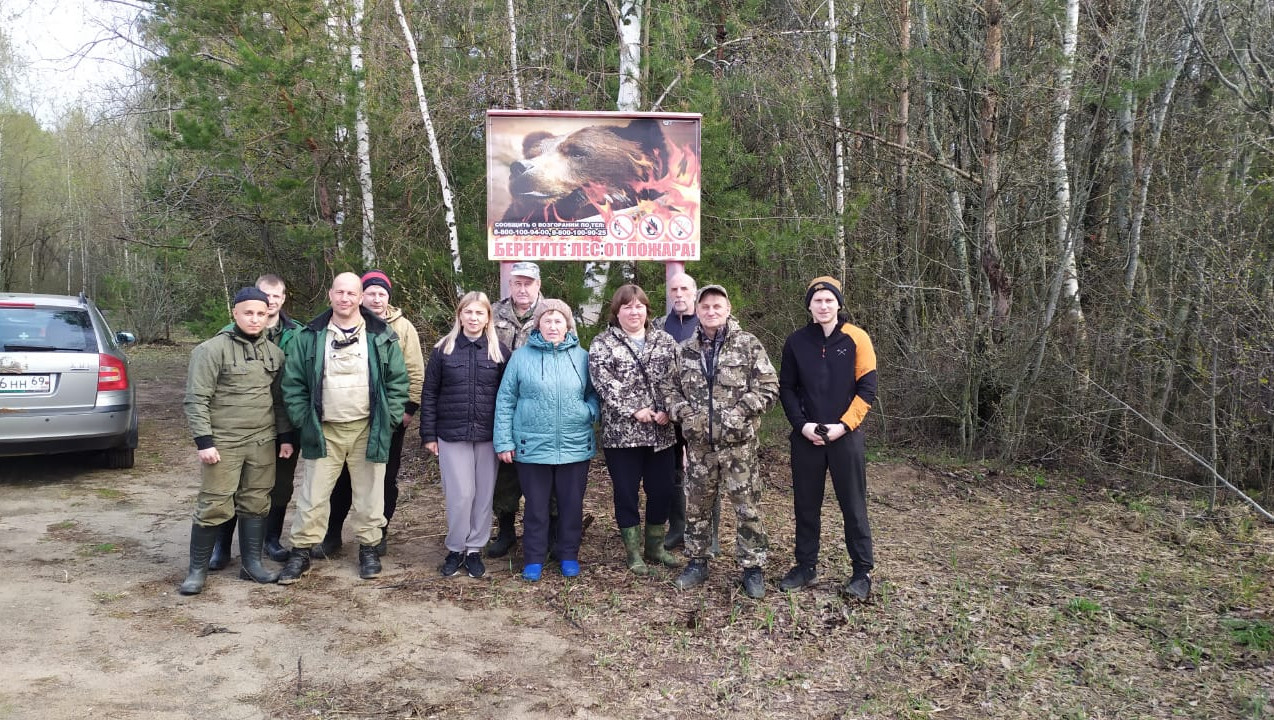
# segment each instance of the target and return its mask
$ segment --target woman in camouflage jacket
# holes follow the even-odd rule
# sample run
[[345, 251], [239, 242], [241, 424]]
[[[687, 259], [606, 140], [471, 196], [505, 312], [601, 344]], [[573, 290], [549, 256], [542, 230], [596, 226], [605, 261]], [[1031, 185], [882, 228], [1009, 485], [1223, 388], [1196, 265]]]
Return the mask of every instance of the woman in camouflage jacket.
[[648, 298], [640, 287], [628, 283], [617, 290], [611, 302], [609, 327], [595, 338], [589, 350], [589, 372], [602, 404], [602, 444], [613, 486], [615, 516], [626, 551], [628, 569], [641, 576], [649, 572], [643, 560], [638, 493], [644, 484], [646, 493], [645, 560], [677, 568], [681, 563], [664, 549], [665, 526], [674, 488], [675, 434], [659, 395], [660, 384], [677, 357], [678, 344], [668, 333], [650, 328]]

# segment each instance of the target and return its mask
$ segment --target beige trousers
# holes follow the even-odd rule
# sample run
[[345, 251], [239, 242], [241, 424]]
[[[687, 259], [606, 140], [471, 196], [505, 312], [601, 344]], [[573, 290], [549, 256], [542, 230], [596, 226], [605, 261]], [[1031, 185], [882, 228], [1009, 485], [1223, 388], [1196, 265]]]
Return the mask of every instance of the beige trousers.
[[326, 457], [304, 461], [304, 475], [296, 499], [296, 511], [291, 530], [291, 546], [301, 549], [309, 548], [323, 541], [329, 521], [331, 493], [343, 466], [348, 464], [351, 478], [352, 496], [351, 526], [360, 545], [374, 545], [379, 542], [386, 523], [384, 515], [384, 489], [385, 463], [372, 463], [365, 458], [371, 421], [364, 419], [350, 422], [324, 422], [322, 426], [326, 447]]

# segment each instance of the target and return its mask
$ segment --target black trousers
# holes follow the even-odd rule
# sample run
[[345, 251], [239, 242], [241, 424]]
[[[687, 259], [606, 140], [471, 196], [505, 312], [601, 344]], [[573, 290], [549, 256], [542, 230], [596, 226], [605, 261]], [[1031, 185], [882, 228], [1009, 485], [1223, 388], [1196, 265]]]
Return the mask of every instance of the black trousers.
[[[298, 442], [294, 447], [293, 454], [288, 458], [276, 458], [275, 469], [275, 482], [270, 494], [271, 508], [286, 509], [293, 495], [295, 471], [300, 457], [300, 447]], [[279, 444], [276, 440], [276, 456]]]
[[827, 475], [830, 470], [833, 487], [843, 519], [846, 547], [853, 563], [854, 573], [867, 573], [874, 567], [873, 549], [866, 504], [866, 479], [863, 429], [858, 428], [829, 445], [816, 446], [797, 431], [791, 435], [791, 464], [796, 532], [795, 559], [798, 565], [813, 566], [817, 564], [820, 546], [821, 514]]
[[525, 500], [523, 516], [523, 557], [526, 564], [542, 564], [547, 556], [551, 501], [555, 499], [557, 506], [557, 534], [556, 557], [560, 560], [577, 560], [582, 538], [583, 505], [589, 460], [558, 465], [527, 463], [515, 463], [519, 480]]
[[641, 524], [639, 491], [644, 487], [646, 494], [646, 523], [650, 525], [662, 525], [667, 521], [669, 508], [673, 495], [673, 479], [675, 446], [656, 451], [650, 446], [625, 448], [603, 448], [608, 470], [612, 480], [615, 516], [619, 529], [633, 527]]
[[[399, 496], [399, 489], [397, 479], [401, 461], [406, 426], [399, 426], [392, 434], [384, 481], [384, 515], [387, 521], [392, 520]], [[328, 536], [340, 537], [341, 530], [351, 508], [352, 502], [352, 490], [350, 473], [347, 465], [341, 471], [330, 497], [330, 511], [328, 527]]]

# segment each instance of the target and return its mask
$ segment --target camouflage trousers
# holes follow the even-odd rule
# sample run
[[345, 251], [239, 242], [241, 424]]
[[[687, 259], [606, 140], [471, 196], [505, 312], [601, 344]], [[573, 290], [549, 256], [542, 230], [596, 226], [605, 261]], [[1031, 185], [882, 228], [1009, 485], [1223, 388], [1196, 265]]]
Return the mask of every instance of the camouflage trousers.
[[724, 493], [733, 505], [736, 518], [736, 555], [740, 566], [744, 568], [762, 567], [765, 563], [768, 540], [758, 511], [761, 497], [762, 482], [757, 469], [757, 443], [754, 439], [744, 443], [710, 449], [693, 442], [688, 444], [684, 486], [686, 502], [686, 526], [685, 535], [686, 555], [692, 558], [708, 558], [711, 540], [713, 507], [719, 502], [719, 495]]

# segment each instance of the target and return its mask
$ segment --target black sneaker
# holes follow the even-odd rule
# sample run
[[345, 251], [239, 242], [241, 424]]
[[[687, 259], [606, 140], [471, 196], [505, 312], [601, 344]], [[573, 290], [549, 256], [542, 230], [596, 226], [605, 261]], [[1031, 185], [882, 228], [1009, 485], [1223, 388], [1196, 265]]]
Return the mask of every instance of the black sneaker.
[[843, 592], [853, 598], [860, 601], [866, 601], [870, 595], [871, 591], [871, 582], [870, 577], [866, 574], [856, 574], [847, 582], [843, 589]]
[[450, 577], [456, 575], [464, 561], [464, 557], [462, 553], [458, 552], [449, 552], [447, 555], [441, 568], [441, 574], [446, 577]]
[[479, 552], [477, 551], [471, 551], [465, 556], [464, 563], [467, 573], [470, 578], [481, 578], [485, 576], [486, 571]]
[[763, 574], [761, 568], [746, 568], [743, 573], [741, 583], [744, 591], [747, 596], [753, 599], [760, 599], [764, 597], [765, 593]]
[[381, 574], [382, 568], [379, 558], [374, 545], [360, 545], [359, 550], [359, 574], [360, 578], [365, 580], [377, 578]]
[[817, 569], [813, 566], [809, 566], [797, 565], [792, 567], [779, 583], [779, 589], [785, 592], [813, 586], [817, 579]]

